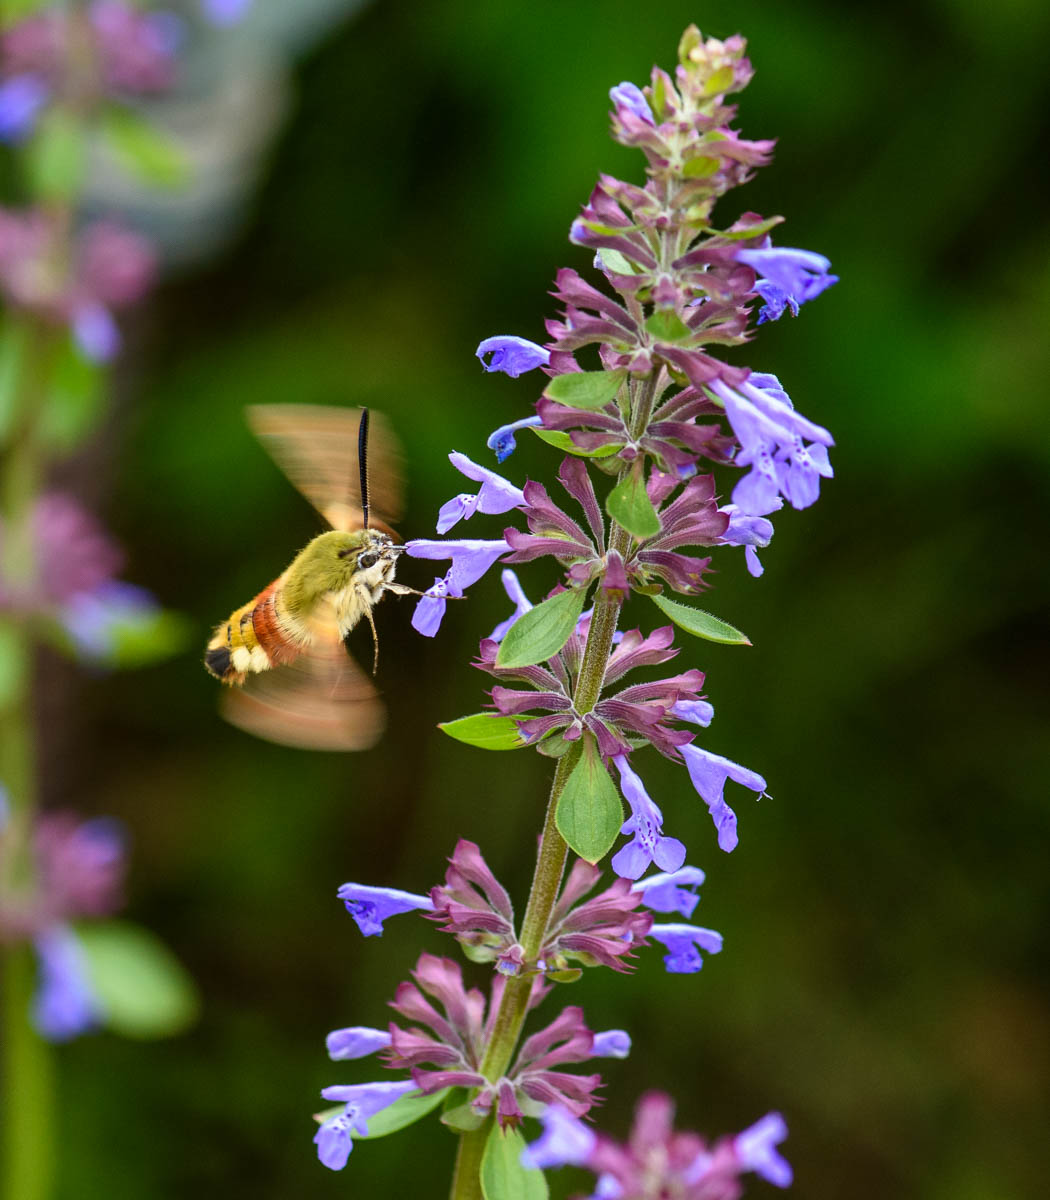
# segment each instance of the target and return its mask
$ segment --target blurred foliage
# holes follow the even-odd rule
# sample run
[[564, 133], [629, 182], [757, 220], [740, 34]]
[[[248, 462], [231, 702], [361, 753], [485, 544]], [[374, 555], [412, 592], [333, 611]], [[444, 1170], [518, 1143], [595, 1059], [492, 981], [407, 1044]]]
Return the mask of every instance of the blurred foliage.
[[[956, 0], [850, 7], [819, 2], [500, 4], [378, 2], [300, 64], [297, 104], [240, 243], [206, 271], [170, 283], [133, 335], [116, 416], [77, 468], [130, 552], [129, 576], [196, 621], [202, 651], [210, 628], [274, 577], [320, 526], [245, 429], [246, 402], [367, 403], [387, 413], [404, 438], [408, 468], [405, 535], [429, 536], [437, 506], [461, 486], [444, 450], [485, 458], [490, 429], [527, 411], [532, 383], [482, 375], [471, 354], [480, 338], [503, 331], [541, 340], [555, 268], [587, 265], [566, 231], [600, 169], [639, 179], [641, 159], [607, 140], [607, 88], [669, 61], [689, 20], [713, 34], [746, 33], [758, 74], [741, 102], [745, 135], [779, 137], [776, 164], [723, 204], [727, 222], [745, 208], [788, 216], [782, 241], [828, 253], [843, 282], [792, 320], [771, 327], [737, 360], [778, 374], [806, 414], [836, 432], [835, 474], [814, 510], [781, 515], [760, 582], [729, 554], [708, 607], [750, 635], [754, 649], [683, 640], [682, 664], [703, 666], [718, 716], [704, 744], [766, 774], [774, 796], [758, 805], [738, 791], [741, 847], [725, 857], [683, 771], [648, 754], [638, 770], [708, 878], [697, 919], [725, 933], [726, 950], [696, 978], [665, 977], [654, 949], [628, 980], [595, 971], [565, 990], [597, 1029], [623, 1025], [635, 1036], [632, 1058], [608, 1065], [603, 1126], [622, 1134], [638, 1092], [654, 1085], [676, 1093], [682, 1123], [713, 1134], [740, 1129], [774, 1106], [787, 1114], [797, 1197], [915, 1200], [1018, 1200], [1043, 1192], [1049, 1035], [1043, 939], [1048, 887], [1046, 598], [1048, 221], [1037, 191], [1045, 126], [1047, 6], [1028, 0], [990, 9]], [[108, 1198], [444, 1195], [454, 1142], [436, 1121], [356, 1149], [342, 1177], [319, 1168], [309, 1139], [320, 1086], [369, 1078], [374, 1065], [328, 1063], [322, 1036], [339, 1025], [385, 1023], [385, 1004], [421, 949], [452, 952], [439, 932], [409, 916], [363, 942], [334, 896], [346, 879], [419, 889], [439, 880], [457, 834], [477, 840], [517, 898], [525, 897], [551, 763], [535, 755], [489, 755], [442, 736], [435, 723], [478, 711], [488, 681], [465, 664], [508, 606], [493, 575], [428, 643], [409, 630], [410, 601], [388, 599], [377, 613], [389, 731], [375, 751], [355, 756], [309, 755], [256, 742], [216, 719], [217, 690], [193, 653], [145, 671], [85, 680], [48, 660], [41, 691], [48, 801], [119, 814], [135, 834], [131, 916], [155, 929], [202, 982], [205, 1013], [194, 1032], [156, 1047], [88, 1037], [63, 1050], [62, 1198], [84, 1197], [86, 1180], [103, 1181]], [[558, 456], [525, 436], [508, 474], [548, 478]], [[554, 582], [538, 567], [521, 573], [534, 599]], [[404, 581], [427, 586], [427, 567], [405, 562]], [[653, 625], [651, 606], [638, 600], [627, 619]], [[500, 523], [475, 516], [471, 536], [491, 535]]]

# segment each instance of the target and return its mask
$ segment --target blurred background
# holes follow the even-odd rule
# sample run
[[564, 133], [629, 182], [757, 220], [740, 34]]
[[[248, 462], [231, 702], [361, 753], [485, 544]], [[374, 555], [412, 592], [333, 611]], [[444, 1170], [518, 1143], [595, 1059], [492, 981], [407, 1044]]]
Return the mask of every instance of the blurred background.
[[[835, 474], [814, 510], [782, 513], [759, 581], [730, 553], [705, 606], [749, 633], [753, 650], [689, 643], [678, 662], [703, 667], [718, 716], [704, 744], [765, 774], [773, 799], [735, 794], [742, 844], [727, 857], [683, 772], [649, 754], [638, 766], [674, 833], [709, 874], [696, 919], [724, 933], [727, 948], [696, 977], [666, 977], [654, 949], [627, 980], [593, 971], [571, 990], [593, 1028], [626, 1027], [635, 1039], [631, 1059], [608, 1064], [602, 1126], [622, 1136], [637, 1094], [651, 1086], [675, 1093], [682, 1125], [713, 1134], [738, 1130], [774, 1107], [787, 1116], [798, 1198], [1017, 1200], [1044, 1194], [1050, 1016], [1047, 1009], [1047, 422], [1048, 220], [1036, 189], [1047, 131], [1046, 5], [1022, 0], [991, 10], [959, 0], [852, 7], [819, 2], [459, 3], [258, 4], [245, 24], [218, 35], [194, 66], [220, 99], [206, 116], [173, 106], [171, 124], [207, 141], [197, 158], [212, 193], [143, 206], [136, 216], [168, 244], [167, 282], [129, 330], [112, 418], [60, 481], [93, 503], [128, 551], [126, 574], [192, 619], [199, 645], [158, 668], [91, 678], [50, 656], [41, 665], [47, 803], [121, 816], [134, 838], [129, 915], [159, 931], [201, 982], [204, 1017], [191, 1034], [156, 1044], [88, 1036], [62, 1049], [61, 1198], [443, 1196], [455, 1141], [436, 1121], [356, 1149], [340, 1176], [319, 1167], [310, 1141], [320, 1086], [374, 1077], [374, 1065], [328, 1063], [323, 1034], [345, 1024], [385, 1024], [385, 1003], [422, 950], [452, 952], [444, 935], [409, 917], [365, 942], [334, 896], [344, 880], [421, 890], [439, 881], [456, 836], [472, 837], [523, 902], [551, 770], [540, 756], [487, 754], [447, 740], [434, 723], [480, 709], [489, 680], [466, 664], [507, 605], [495, 575], [453, 610], [433, 643], [410, 630], [411, 600], [388, 599], [377, 611], [389, 731], [373, 751], [344, 756], [292, 751], [253, 740], [217, 718], [218, 687], [199, 662], [211, 628], [278, 574], [321, 524], [245, 428], [243, 405], [273, 402], [368, 404], [387, 414], [403, 438], [408, 469], [404, 536], [430, 536], [437, 507], [462, 486], [444, 454], [454, 448], [485, 462], [490, 429], [529, 411], [535, 381], [483, 375], [472, 353], [481, 337], [507, 332], [542, 341], [555, 268], [588, 265], [566, 232], [600, 170], [640, 180], [641, 158], [608, 140], [608, 87], [672, 64], [680, 31], [692, 20], [708, 35], [746, 34], [757, 73], [741, 104], [744, 136], [779, 138], [776, 162], [717, 211], [727, 225], [745, 208], [788, 217], [781, 242], [827, 253], [843, 281], [794, 320], [770, 326], [734, 360], [778, 374], [803, 412], [836, 433]], [[551, 476], [557, 457], [526, 436], [506, 472], [515, 479]], [[520, 572], [533, 598], [555, 581], [543, 564]], [[406, 561], [400, 577], [425, 588], [434, 572]], [[470, 536], [497, 536], [501, 519], [474, 518]], [[554, 1179], [556, 1197], [581, 1185], [567, 1170]], [[627, 622], [654, 623], [641, 605]]]

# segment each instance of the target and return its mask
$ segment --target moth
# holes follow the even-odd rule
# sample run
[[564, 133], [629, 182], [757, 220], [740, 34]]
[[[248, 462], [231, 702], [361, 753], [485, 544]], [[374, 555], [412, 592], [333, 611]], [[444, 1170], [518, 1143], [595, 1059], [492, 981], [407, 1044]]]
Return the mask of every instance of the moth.
[[396, 563], [403, 550], [390, 529], [401, 509], [397, 445], [380, 418], [367, 410], [292, 405], [254, 406], [247, 410], [248, 424], [279, 467], [332, 528], [312, 539], [279, 577], [217, 627], [205, 651], [205, 669], [230, 687], [223, 700], [223, 715], [237, 726], [266, 739], [303, 748], [353, 750], [370, 747], [382, 733], [384, 713], [375, 688], [345, 650], [346, 639], [363, 617], [371, 625], [374, 648], [373, 675], [378, 664], [378, 642], [371, 610], [386, 593], [420, 594], [394, 581]]

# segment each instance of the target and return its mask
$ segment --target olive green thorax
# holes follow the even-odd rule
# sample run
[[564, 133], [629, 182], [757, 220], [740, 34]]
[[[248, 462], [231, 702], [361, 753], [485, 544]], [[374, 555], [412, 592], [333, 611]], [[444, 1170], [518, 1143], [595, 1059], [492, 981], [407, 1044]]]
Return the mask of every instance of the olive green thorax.
[[386, 535], [371, 529], [363, 529], [350, 532], [333, 530], [317, 536], [299, 553], [287, 571], [282, 589], [282, 599], [288, 611], [295, 617], [307, 616], [326, 594], [339, 592], [348, 587], [359, 568], [358, 559], [370, 550], [381, 552], [391, 541]]

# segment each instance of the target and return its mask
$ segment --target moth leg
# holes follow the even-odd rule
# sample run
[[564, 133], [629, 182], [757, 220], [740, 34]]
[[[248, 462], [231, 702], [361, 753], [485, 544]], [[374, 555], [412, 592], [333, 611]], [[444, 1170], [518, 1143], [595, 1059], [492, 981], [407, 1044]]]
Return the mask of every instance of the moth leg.
[[385, 590], [389, 591], [397, 595], [410, 595], [423, 596], [425, 593], [402, 584], [393, 582], [388, 582], [383, 585]]

